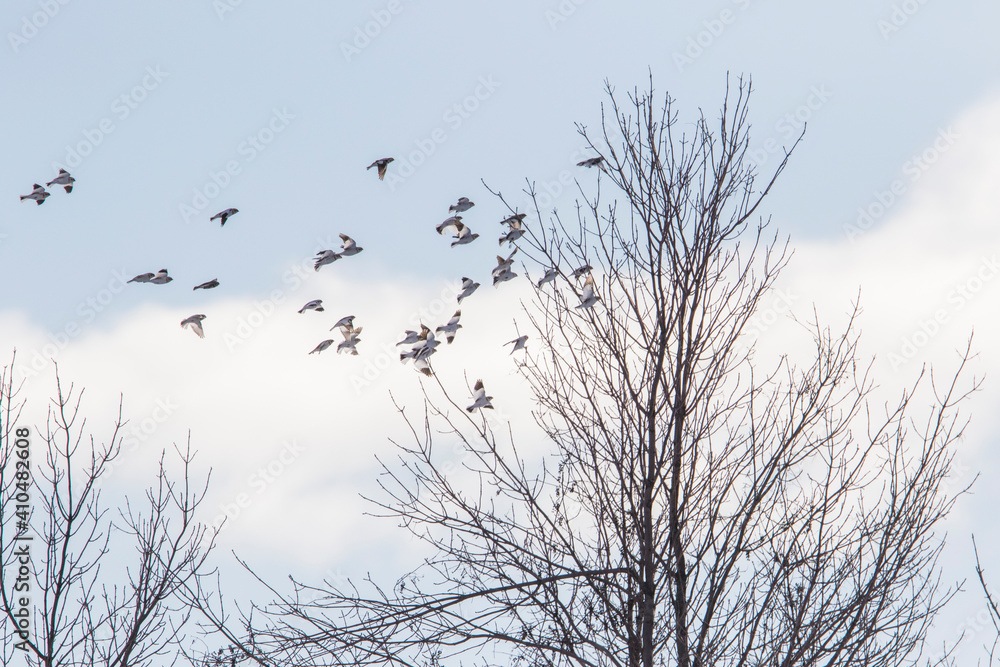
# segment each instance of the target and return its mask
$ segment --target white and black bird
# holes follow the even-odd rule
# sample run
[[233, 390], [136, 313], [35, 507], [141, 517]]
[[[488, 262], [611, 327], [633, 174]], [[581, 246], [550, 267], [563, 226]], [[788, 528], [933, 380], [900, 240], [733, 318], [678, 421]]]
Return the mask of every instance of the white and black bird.
[[331, 264], [336, 260], [340, 259], [341, 255], [331, 250], [327, 249], [319, 252], [316, 257], [314, 266], [314, 270], [318, 272], [323, 265]]
[[589, 275], [592, 270], [592, 268], [589, 263], [574, 270], [572, 274], [571, 274], [573, 278], [578, 279], [586, 275]]
[[513, 344], [514, 346], [511, 351], [511, 355], [512, 354], [517, 351], [521, 350], [526, 349], [526, 342], [529, 335], [521, 335], [519, 337], [504, 344], [505, 345]]
[[462, 277], [462, 288], [457, 297], [459, 305], [463, 299], [471, 295], [481, 284], [467, 277]]
[[587, 278], [584, 285], [581, 296], [581, 303], [575, 307], [578, 308], [591, 308], [599, 299], [595, 292], [595, 286], [593, 276], [588, 274]]
[[435, 353], [437, 346], [441, 343], [436, 338], [434, 333], [428, 330], [423, 340], [419, 342], [413, 347], [414, 355], [413, 359], [424, 359]]
[[558, 269], [553, 267], [546, 270], [545, 274], [543, 276], [536, 285], [539, 288], [546, 283], [554, 281], [559, 275]]
[[166, 284], [174, 279], [168, 275], [168, 271], [165, 269], [160, 269], [148, 282], [155, 284]]
[[424, 358], [414, 360], [414, 369], [429, 377], [433, 375], [429, 360]]
[[486, 396], [485, 389], [481, 379], [476, 382], [474, 387], [473, 404], [467, 407], [466, 410], [471, 413], [475, 410], [483, 408], [493, 409], [491, 402], [492, 396]]
[[239, 212], [237, 208], [228, 208], [216, 214], [210, 218], [210, 221], [220, 219], [220, 226], [224, 226], [227, 220], [232, 216]]
[[395, 158], [389, 157], [376, 160], [366, 168], [369, 170], [374, 167], [377, 167], [378, 178], [383, 181], [388, 164], [395, 160], [393, 159]]
[[361, 341], [360, 334], [362, 331], [363, 327], [354, 328], [348, 327], [341, 330], [345, 340], [340, 343], [337, 348], [337, 353], [347, 352], [353, 355], [359, 355], [355, 345]]
[[60, 169], [58, 175], [51, 181], [46, 184], [49, 188], [53, 185], [62, 185], [66, 193], [72, 192], [75, 179], [64, 169]]
[[51, 194], [45, 190], [44, 187], [36, 183], [37, 184], [33, 184], [33, 190], [29, 195], [20, 196], [21, 201], [28, 199], [35, 201], [40, 206], [45, 200]]
[[462, 216], [457, 215], [453, 215], [438, 224], [435, 229], [438, 233], [443, 235], [448, 228], [453, 228], [456, 234], [462, 223]]
[[340, 256], [349, 256], [356, 255], [364, 249], [358, 246], [352, 238], [345, 234], [341, 233], [339, 235], [343, 243], [343, 246], [340, 252]]
[[335, 341], [332, 339], [328, 339], [319, 343], [309, 354], [320, 353], [329, 348]]
[[[404, 333], [404, 339], [395, 345], [411, 345], [418, 342], [421, 338], [421, 333], [416, 331], [410, 330], [406, 330]], [[427, 328], [420, 325], [425, 329]]]
[[493, 284], [495, 288], [499, 283], [508, 281], [514, 279], [518, 274], [514, 272], [509, 268], [505, 270], [500, 272], [493, 276]]
[[509, 226], [515, 222], [519, 224], [523, 222], [526, 217], [527, 213], [516, 213], [506, 218], [499, 223], [501, 224], [505, 224]]
[[324, 308], [322, 304], [322, 299], [317, 299], [315, 300], [311, 300], [304, 305], [298, 312], [300, 314], [304, 313], [307, 310], [313, 310], [317, 312], [324, 312]]
[[459, 308], [446, 324], [436, 328], [435, 333], [444, 333], [447, 343], [452, 344], [458, 329], [462, 328], [462, 326], [459, 322], [461, 315], [461, 311]]
[[219, 286], [219, 282], [216, 278], [206, 282], [198, 285], [193, 288], [193, 290], [204, 289], [212, 289]]
[[513, 244], [512, 243], [522, 237], [525, 232], [520, 221], [514, 220], [509, 223], [509, 229], [507, 233], [499, 239], [499, 245], [503, 245], [505, 242]]
[[151, 273], [146, 273], [137, 275], [128, 281], [126, 282], [130, 283], [134, 282], [139, 283], [147, 283], [151, 281], [155, 274]]
[[[333, 326], [330, 330], [339, 329], [343, 331], [349, 331], [353, 330], [353, 322], [356, 316], [350, 315], [340, 318]], [[358, 330], [360, 331], [360, 327]]]
[[195, 314], [181, 321], [181, 326], [190, 328], [199, 338], [204, 338], [204, 331], [202, 323], [207, 316], [203, 314]]
[[577, 166], [592, 168], [593, 167], [598, 167], [604, 171], [604, 164], [605, 158], [601, 156], [596, 157], [588, 158], [577, 163]]
[[449, 212], [461, 213], [470, 209], [476, 204], [468, 199], [469, 198], [463, 196], [459, 198], [457, 203], [453, 205], [449, 206]]
[[513, 258], [519, 248], [515, 248], [513, 252], [506, 258], [498, 255], [496, 258], [497, 260], [497, 266], [493, 268], [491, 275], [495, 278], [500, 273], [510, 270], [513, 264]]
[[472, 233], [469, 227], [461, 223], [457, 227], [457, 232], [455, 236], [456, 240], [451, 243], [451, 246], [461, 245], [470, 243], [479, 237], [479, 233]]

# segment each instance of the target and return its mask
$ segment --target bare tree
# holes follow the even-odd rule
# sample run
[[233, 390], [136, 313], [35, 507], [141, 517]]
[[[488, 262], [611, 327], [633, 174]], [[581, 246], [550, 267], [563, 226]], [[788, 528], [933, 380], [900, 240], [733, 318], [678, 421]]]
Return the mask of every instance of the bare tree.
[[[787, 245], [767, 236], [759, 208], [794, 149], [761, 184], [747, 159], [749, 82], [726, 94], [717, 124], [702, 115], [691, 125], [682, 124], [668, 95], [662, 104], [652, 88], [631, 94], [622, 106], [611, 88], [599, 142], [582, 126], [579, 132], [603, 161], [592, 160], [596, 188], [581, 187], [575, 222], [551, 212], [547, 229], [532, 184], [527, 189], [537, 216], [519, 247], [535, 269], [558, 268], [557, 282], [541, 284], [525, 310], [533, 329], [533, 354], [521, 368], [538, 402], [535, 418], [553, 448], [553, 464], [529, 465], [509, 435], [452, 399], [453, 389], [430, 384], [428, 406], [396, 464], [384, 464], [378, 508], [428, 544], [432, 555], [390, 588], [370, 579], [349, 585], [302, 585], [264, 609], [269, 621], [256, 629], [255, 656], [266, 652], [273, 664], [432, 665], [470, 655], [486, 664], [595, 667], [859, 665], [873, 667], [920, 663], [927, 628], [954, 590], [940, 583], [938, 525], [955, 501], [941, 488], [964, 426], [956, 407], [978, 384], [957, 385], [967, 352], [952, 380], [939, 387], [927, 371], [893, 405], [873, 406], [871, 366], [857, 360], [856, 307], [843, 331], [835, 332], [815, 319], [800, 323], [815, 344], [811, 362], [798, 366], [786, 357], [762, 369], [747, 328], [788, 258]], [[443, 464], [440, 444], [458, 439], [467, 453], [459, 470]], [[929, 407], [913, 403], [920, 383], [930, 384]], [[601, 186], [611, 181], [612, 203], [601, 203]]]
[[194, 456], [189, 445], [177, 451], [180, 466], [179, 481], [170, 475], [165, 455], [161, 455], [158, 473], [141, 503], [126, 498], [114, 518], [101, 503], [100, 481], [119, 455], [124, 423], [120, 408], [106, 444], [100, 446], [87, 434], [80, 410], [83, 391], [64, 390], [56, 368], [56, 392], [50, 406], [44, 432], [26, 426], [20, 419], [25, 402], [13, 377], [13, 363], [0, 376], [0, 598], [2, 602], [4, 665], [19, 651], [30, 665], [133, 667], [175, 664], [176, 645], [192, 610], [176, 596], [177, 589], [202, 572], [216, 535], [194, 519], [206, 487], [192, 488], [190, 467]]

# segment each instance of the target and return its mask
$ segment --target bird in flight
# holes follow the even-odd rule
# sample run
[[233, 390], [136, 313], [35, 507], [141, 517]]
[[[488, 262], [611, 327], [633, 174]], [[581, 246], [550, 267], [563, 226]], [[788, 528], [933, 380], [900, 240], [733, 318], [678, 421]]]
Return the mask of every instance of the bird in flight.
[[458, 213], [466, 211], [472, 208], [475, 204], [468, 199], [468, 198], [463, 196], [459, 198], [457, 203], [453, 205], [449, 206], [449, 212], [453, 212]]
[[446, 229], [450, 227], [454, 228], [456, 233], [462, 225], [462, 216], [457, 215], [453, 215], [438, 224], [435, 229], [438, 233], [443, 235]]
[[343, 243], [343, 247], [339, 255], [342, 256], [351, 256], [360, 252], [364, 249], [357, 246], [355, 241], [350, 237], [342, 233], [339, 235]]
[[300, 314], [304, 313], [307, 310], [314, 310], [317, 312], [323, 312], [324, 310], [322, 303], [322, 299], [315, 299], [317, 300], [312, 300], [306, 303], [298, 312]]
[[519, 350], [526, 349], [526, 341], [529, 335], [521, 335], [521, 336], [504, 344], [505, 345], [513, 344], [514, 346], [511, 351], [511, 354]]
[[577, 163], [577, 166], [586, 167], [598, 167], [602, 170], [606, 169], [605, 168], [604, 163], [605, 158], [601, 156], [596, 157], [588, 158]]
[[588, 273], [583, 289], [581, 297], [581, 303], [575, 308], [590, 308], [600, 299], [595, 293], [595, 288], [593, 276]]
[[334, 339], [328, 339], [319, 343], [309, 354], [320, 353], [327, 349], [334, 343]]
[[[421, 340], [422, 340], [421, 333], [411, 330], [406, 330], [404, 333], [404, 339], [395, 345], [414, 344]], [[421, 325], [423, 330], [427, 330], [427, 326]], [[424, 333], [424, 338], [427, 336]]]
[[379, 179], [383, 180], [386, 173], [387, 165], [395, 159], [390, 157], [387, 158], [383, 158], [376, 160], [370, 165], [366, 169], [370, 169], [377, 166], [377, 171]]
[[499, 283], [508, 281], [514, 279], [519, 274], [514, 273], [508, 266], [508, 268], [495, 274], [493, 277], [493, 284], [495, 288]]
[[593, 268], [588, 264], [580, 267], [573, 271], [572, 277], [578, 279], [585, 275], [589, 275]]
[[461, 245], [470, 243], [480, 236], [476, 233], [472, 233], [470, 228], [462, 223], [458, 223], [456, 228], [457, 232], [455, 236], [456, 240], [451, 243], [451, 246]]
[[494, 278], [499, 274], [503, 272], [508, 271], [511, 269], [513, 262], [513, 257], [519, 249], [515, 247], [514, 251], [505, 259], [501, 256], [497, 256], [497, 266], [493, 268], [492, 275]]
[[[339, 319], [330, 330], [339, 329], [343, 332], [347, 332], [353, 330], [353, 322], [356, 316], [350, 315]], [[361, 330], [360, 326], [357, 331]]]
[[467, 407], [466, 410], [470, 413], [477, 409], [484, 408], [493, 409], [491, 402], [492, 396], [486, 396], [485, 389], [481, 379], [476, 382], [474, 387], [473, 404]]
[[471, 295], [480, 285], [480, 283], [476, 282], [469, 278], [463, 276], [462, 281], [462, 289], [457, 296], [458, 303], [460, 304], [463, 299]]
[[210, 218], [210, 222], [216, 219], [220, 219], [220, 226], [224, 226], [229, 217], [234, 215], [239, 212], [237, 208], [228, 208], [216, 214]]
[[362, 331], [363, 327], [354, 328], [349, 325], [341, 329], [345, 340], [338, 345], [337, 349], [337, 353], [348, 352], [353, 355], [358, 355], [355, 345], [361, 340], [359, 336]]
[[36, 204], [41, 205], [50, 194], [40, 185], [36, 183], [33, 186], [33, 190], [29, 195], [20, 196], [21, 201], [28, 199], [36, 201]]
[[512, 219], [508, 224], [509, 230], [506, 234], [499, 239], [499, 246], [506, 242], [511, 244], [522, 237], [525, 232], [520, 221], [516, 219]]
[[546, 270], [546, 271], [542, 278], [538, 281], [537, 286], [539, 288], [546, 283], [554, 281], [558, 277], [559, 273], [558, 269], [553, 267]]
[[55, 184], [64, 186], [65, 193], [71, 193], [72, 191], [75, 180], [65, 169], [60, 169], [58, 175], [51, 181], [46, 184], [49, 187]]
[[314, 266], [315, 271], [319, 271], [320, 267], [327, 264], [331, 264], [342, 256], [328, 249], [321, 251], [317, 254]]
[[219, 282], [216, 278], [206, 282], [198, 285], [193, 288], [193, 290], [202, 289], [212, 289], [219, 286]]
[[446, 324], [436, 328], [435, 333], [444, 333], [447, 343], [451, 344], [454, 339], [458, 329], [463, 327], [459, 322], [461, 315], [461, 311], [459, 308]]
[[514, 223], [522, 223], [525, 218], [527, 214], [523, 213], [516, 213], [501, 221], [500, 224], [505, 224], [509, 226]]
[[204, 338], [204, 331], [202, 323], [207, 316], [203, 314], [195, 314], [181, 321], [181, 326], [190, 328], [200, 338]]
[[160, 269], [148, 282], [155, 284], [165, 284], [173, 280], [173, 278], [169, 276], [166, 269]]

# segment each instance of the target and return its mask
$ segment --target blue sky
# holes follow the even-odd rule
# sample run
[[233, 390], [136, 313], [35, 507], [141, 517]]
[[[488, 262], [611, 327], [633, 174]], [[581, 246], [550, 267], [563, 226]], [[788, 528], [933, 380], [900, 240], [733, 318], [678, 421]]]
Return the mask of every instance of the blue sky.
[[[245, 514], [266, 525], [286, 523], [301, 556], [277, 551], [247, 523], [232, 528], [226, 546], [311, 573], [352, 566], [345, 534], [382, 534], [363, 518], [354, 480], [372, 471], [371, 453], [388, 450], [385, 424], [402, 425], [388, 401], [388, 388], [420, 401], [412, 374], [384, 364], [403, 329], [425, 316], [447, 320], [456, 279], [465, 275], [487, 283], [496, 252], [495, 223], [507, 213], [479, 182], [513, 195], [531, 178], [565, 212], [574, 204], [573, 177], [588, 188], [596, 176], [573, 166], [587, 154], [573, 123], [598, 129], [606, 81], [621, 94], [648, 81], [673, 96], [683, 121], [716, 116], [728, 78], [753, 77], [751, 144], [762, 171], [768, 172], [807, 121], [809, 130], [767, 203], [775, 226], [798, 250], [783, 283], [795, 311], [817, 304], [835, 320], [862, 289], [866, 351], [881, 361], [886, 389], [905, 386], [926, 360], [950, 369], [954, 349], [976, 328], [978, 374], [1000, 365], [989, 352], [998, 331], [992, 251], [1000, 206], [992, 192], [1000, 137], [992, 127], [1000, 102], [1000, 51], [994, 42], [1000, 7], [967, 1], [781, 3], [759, 0], [617, 3], [588, 0], [495, 3], [390, 1], [346, 3], [215, 0], [181, 4], [12, 0], [0, 7], [0, 75], [7, 91], [0, 111], [5, 136], [0, 176], [0, 351], [17, 348], [21, 363], [57, 358], [65, 375], [89, 388], [92, 412], [108, 411], [121, 392], [136, 424], [151, 418], [160, 400], [178, 406], [137, 439], [137, 451], [156, 451], [190, 431], [214, 471], [215, 508], [249, 489], [257, 500]], [[512, 284], [477, 294], [483, 306], [467, 309], [452, 368], [441, 369], [465, 391], [463, 373], [492, 373], [501, 390], [524, 392], [507, 359], [490, 354], [513, 335], [518, 299], [531, 291]], [[327, 330], [292, 312], [311, 298], [325, 298], [332, 318], [355, 311], [370, 333], [367, 358], [306, 356]], [[452, 250], [432, 229], [463, 194], [478, 203], [465, 220], [485, 238]], [[962, 459], [972, 473], [997, 461], [983, 452], [997, 431], [996, 420], [979, 410]], [[321, 536], [282, 516], [295, 503], [330, 503], [339, 507]], [[273, 460], [291, 439], [305, 452], [257, 497], [253, 467]], [[316, 274], [308, 263], [318, 248], [338, 247], [340, 231], [352, 235], [366, 250]], [[42, 207], [17, 199], [54, 176], [62, 164], [78, 179], [71, 195], [57, 188]], [[993, 494], [983, 487], [955, 519], [954, 538], [963, 542]], [[527, 399], [510, 397], [506, 413], [532, 439]], [[175, 280], [166, 286], [124, 284], [124, 279], [166, 267]], [[207, 313], [205, 342], [176, 326], [179, 320], [195, 312]], [[38, 411], [52, 387], [49, 369], [28, 378]], [[784, 347], [781, 319], [761, 328], [763, 346]], [[377, 157], [396, 156], [385, 183], [364, 168]], [[953, 555], [954, 579], [971, 576], [964, 551]], [[241, 209], [222, 229], [208, 217], [228, 206]], [[192, 292], [191, 286], [215, 277], [223, 284], [213, 292]], [[1000, 553], [1000, 540], [984, 536], [979, 543]], [[955, 616], [982, 608], [973, 598]], [[987, 384], [980, 405], [996, 396]]]

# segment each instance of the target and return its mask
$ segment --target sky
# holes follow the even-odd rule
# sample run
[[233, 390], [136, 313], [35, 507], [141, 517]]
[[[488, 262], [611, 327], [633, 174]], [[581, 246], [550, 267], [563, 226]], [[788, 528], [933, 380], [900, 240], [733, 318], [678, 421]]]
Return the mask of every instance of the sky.
[[[408, 563], [399, 530], [369, 517], [360, 494], [375, 490], [376, 455], [393, 456], [391, 438], [406, 439], [408, 430], [392, 399], [419, 419], [424, 401], [418, 376], [395, 359], [395, 342], [419, 321], [442, 323], [453, 313], [459, 278], [469, 276], [485, 285], [463, 305], [463, 331], [434, 367], [452, 395], [464, 398], [482, 376], [499, 408], [491, 418], [540, 452], [546, 451], [530, 417], [531, 403], [503, 343], [527, 331], [517, 314], [532, 292], [524, 280], [488, 287], [496, 249], [487, 228], [508, 213], [482, 183], [523, 205], [525, 180], [534, 181], [548, 208], [571, 212], [579, 187], [593, 188], [597, 175], [574, 166], [591, 153], [575, 124], [598, 130], [608, 85], [620, 96], [649, 85], [673, 98], [683, 122], [716, 117], [727, 84], [751, 78], [751, 158], [763, 173], [773, 169], [805, 127], [806, 133], [764, 206], [774, 227], [796, 252], [755, 327], [762, 354], [801, 349], [790, 313], [840, 323], [854, 300], [861, 300], [862, 353], [874, 358], [881, 388], [894, 397], [929, 363], [946, 376], [973, 331], [971, 376], [987, 378], [970, 405], [971, 424], [957, 457], [958, 483], [982, 475], [948, 520], [945, 579], [970, 581], [934, 630], [949, 639], [983, 621], [984, 604], [972, 581], [971, 531], [990, 562], [1000, 558], [1000, 537], [991, 530], [997, 417], [998, 262], [1000, 57], [993, 35], [1000, 8], [968, 1], [890, 0], [795, 4], [748, 0], [701, 3], [576, 0], [498, 3], [387, 1], [347, 3], [214, 0], [175, 4], [8, 0], [0, 9], [3, 151], [0, 174], [0, 355], [24, 376], [29, 418], [41, 425], [54, 386], [52, 360], [64, 378], [86, 387], [87, 426], [106, 433], [121, 397], [130, 432], [108, 489], [123, 492], [151, 468], [162, 449], [190, 439], [212, 481], [205, 507], [210, 519], [233, 514], [220, 538], [220, 560], [231, 550], [277, 576], [355, 576], [373, 561], [390, 573]], [[460, 195], [477, 202], [465, 219], [483, 238], [457, 249], [432, 231]], [[357, 356], [308, 353], [347, 314], [355, 314], [366, 331]], [[310, 263], [317, 250], [339, 247], [338, 233], [350, 234], [365, 251], [316, 272]], [[77, 179], [72, 194], [54, 186], [44, 206], [18, 199], [62, 167]], [[126, 283], [132, 276], [164, 268], [175, 278], [167, 285]], [[206, 313], [204, 341], [178, 325], [194, 313]], [[383, 182], [366, 166], [386, 155], [396, 158]], [[240, 210], [223, 228], [208, 218], [229, 206]], [[295, 312], [315, 297], [325, 299], [326, 313]], [[975, 629], [970, 635], [969, 656], [989, 633]], [[190, 288], [215, 277], [220, 288], [195, 292]]]

